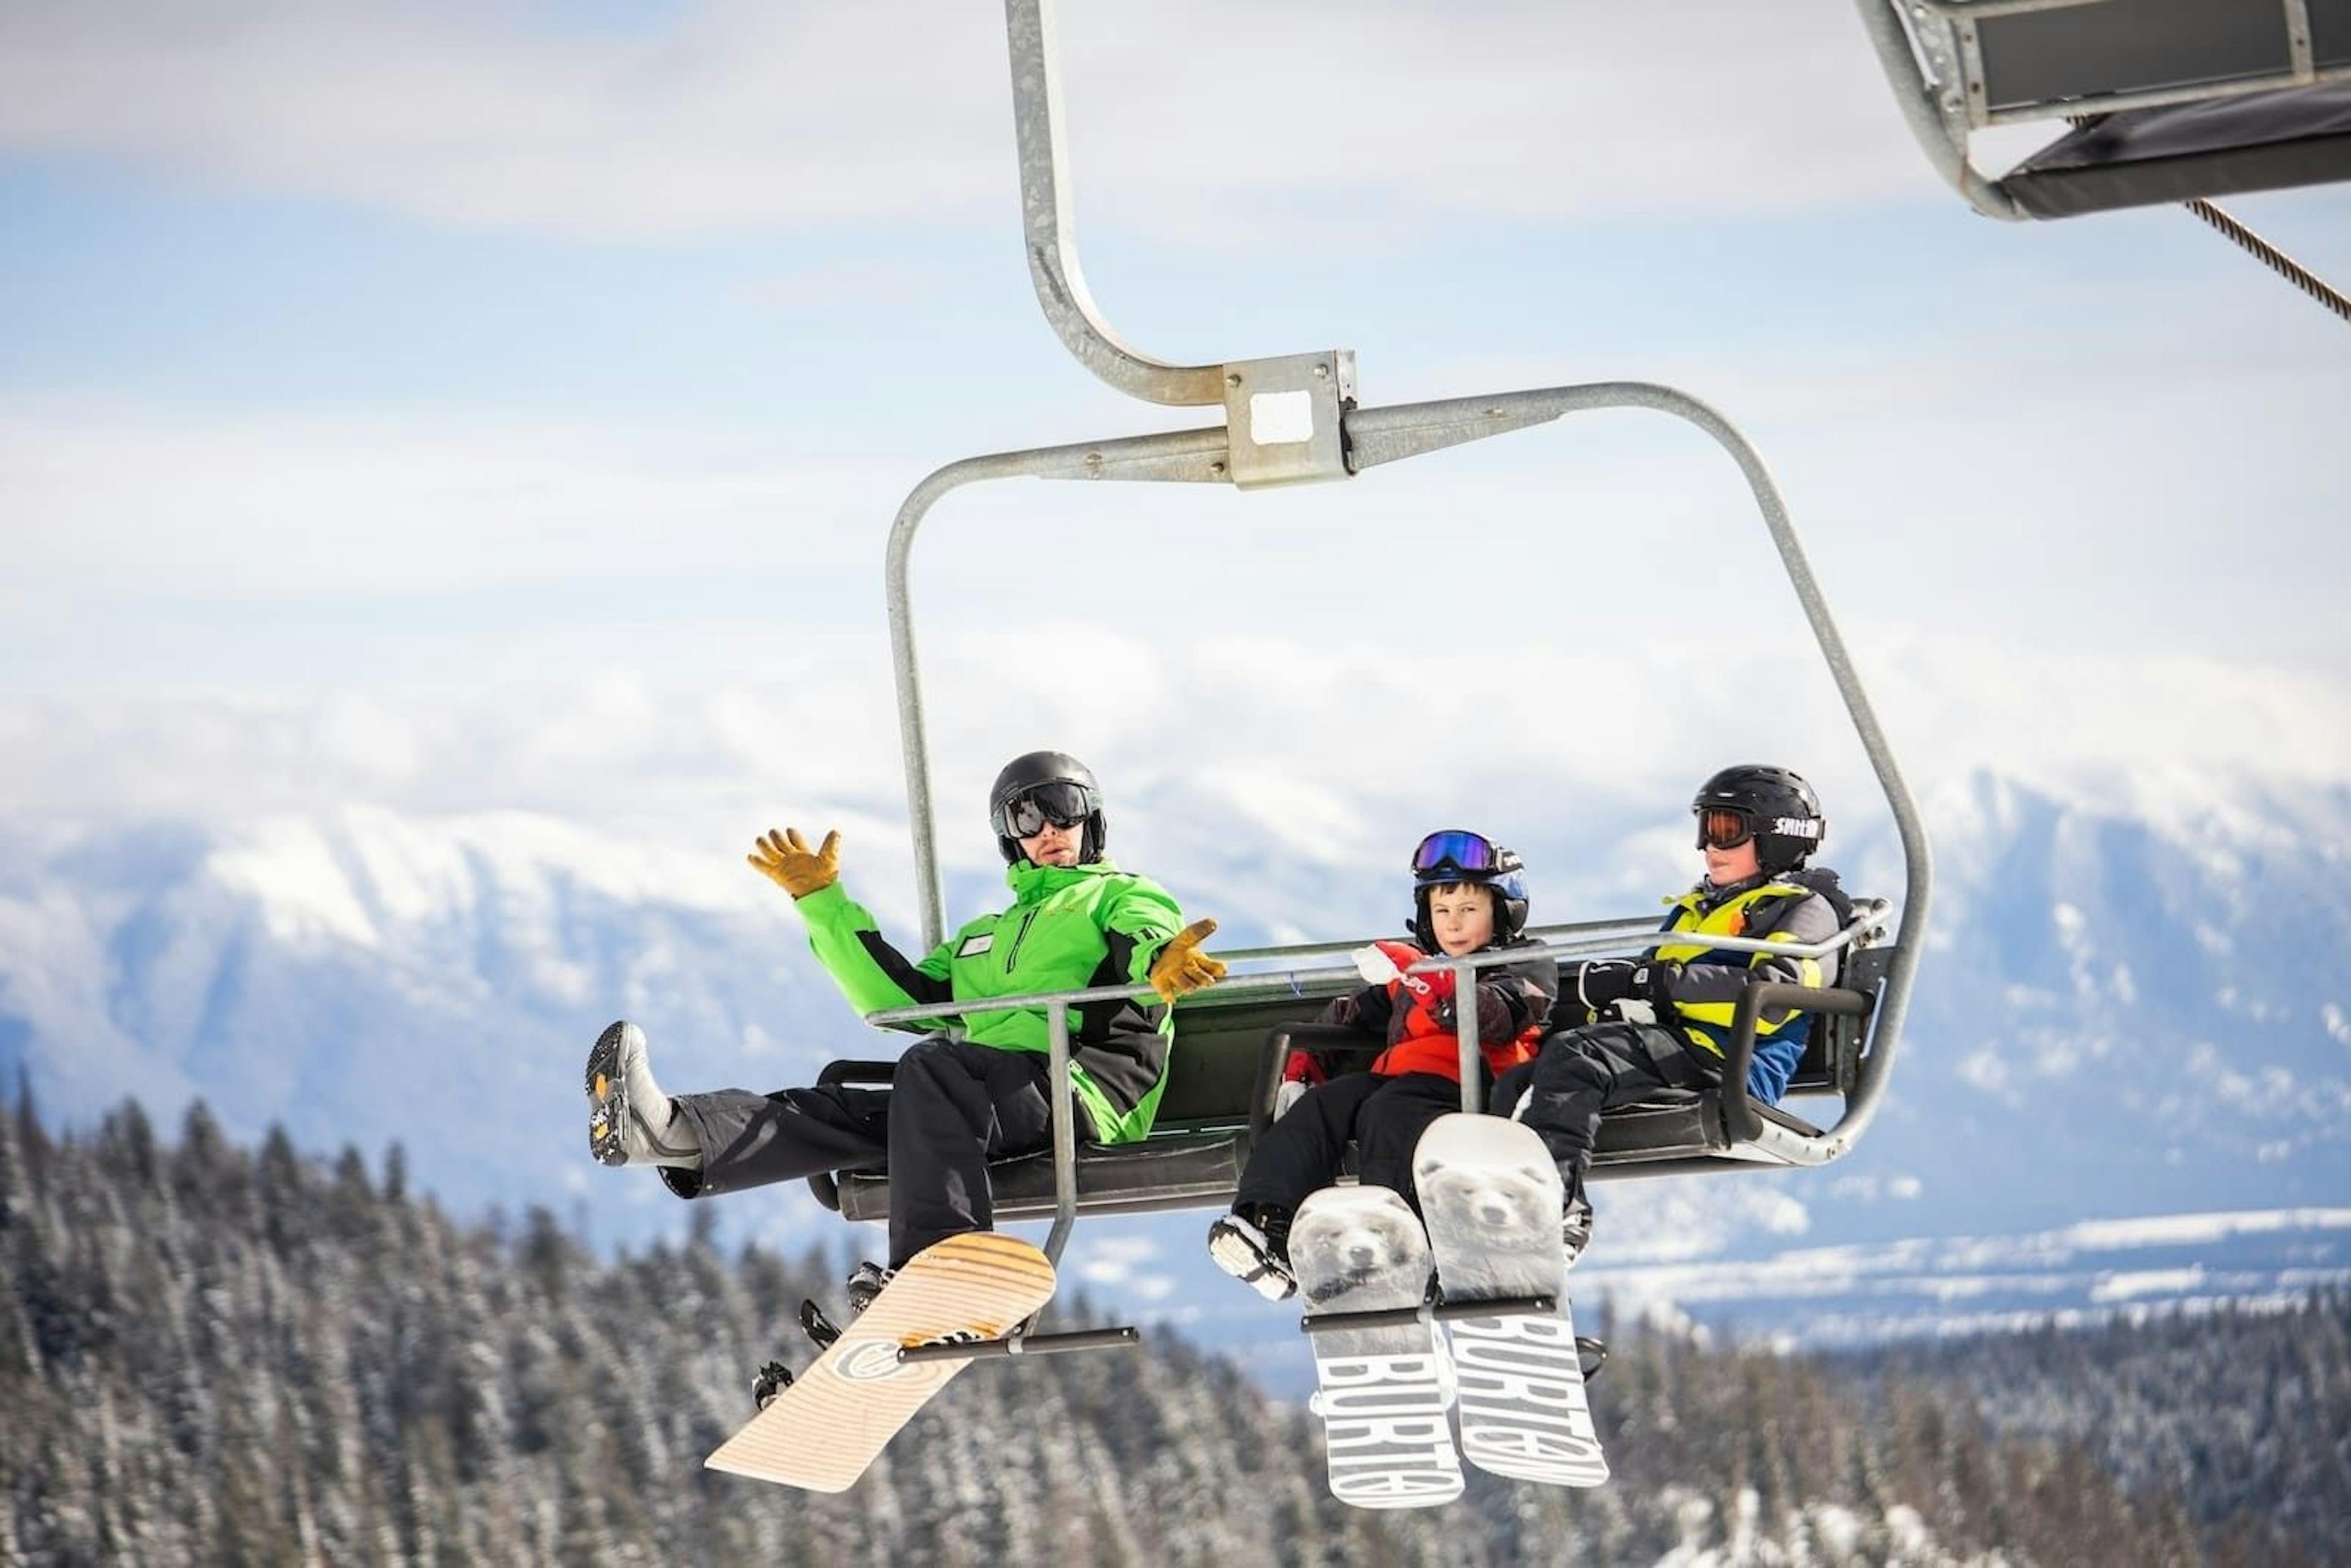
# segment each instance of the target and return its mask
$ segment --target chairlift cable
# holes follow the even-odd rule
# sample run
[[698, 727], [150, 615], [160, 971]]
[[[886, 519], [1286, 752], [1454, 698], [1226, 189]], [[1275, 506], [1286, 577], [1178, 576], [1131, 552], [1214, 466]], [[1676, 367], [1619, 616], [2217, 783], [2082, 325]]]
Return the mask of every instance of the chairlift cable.
[[2226, 211], [2207, 199], [2196, 198], [2184, 204], [2187, 209], [2343, 320], [2351, 324], [2351, 298], [2312, 273]]

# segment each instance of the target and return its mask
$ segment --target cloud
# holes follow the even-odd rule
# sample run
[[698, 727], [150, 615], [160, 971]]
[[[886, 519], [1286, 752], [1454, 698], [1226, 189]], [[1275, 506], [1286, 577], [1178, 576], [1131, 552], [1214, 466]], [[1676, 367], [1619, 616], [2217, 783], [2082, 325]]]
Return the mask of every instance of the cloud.
[[[175, 596], [258, 603], [349, 593], [392, 597], [580, 577], [623, 580], [727, 573], [788, 523], [874, 510], [908, 480], [901, 470], [811, 455], [747, 457], [726, 443], [611, 426], [392, 411], [335, 416], [286, 413], [171, 416], [120, 409], [91, 416], [0, 413], [0, 494], [8, 497], [10, 570], [0, 600], [12, 614], [37, 615], [60, 592], [103, 587], [149, 599]], [[793, 554], [804, 562], [870, 559], [835, 529], [797, 528]]]
[[[1858, 867], [1842, 858], [1886, 852], [1883, 806], [1826, 680], [1802, 648], [1756, 653], [1733, 638], [1692, 637], [1674, 647], [1569, 640], [1523, 649], [1511, 664], [1510, 701], [1548, 716], [1541, 694], [1559, 694], [1565, 717], [1483, 729], [1474, 784], [1457, 769], [1395, 765], [1399, 735], [1444, 736], [1447, 670], [1400, 659], [1382, 638], [1207, 638], [1186, 644], [1095, 622], [945, 631], [925, 641], [935, 799], [947, 820], [980, 795], [997, 762], [1044, 741], [1077, 751], [1151, 810], [1121, 819], [1121, 841], [1147, 862], [1221, 864], [1234, 824], [1264, 824], [1307, 869], [1372, 876], [1429, 812], [1455, 816], [1472, 797], [1479, 821], [1515, 838], [1580, 841], [1663, 820], [1562, 886], [1564, 867], [1547, 883], [1562, 904], [1646, 894], [1684, 874], [1687, 842], [1670, 821], [1691, 782], [1728, 757], [1783, 757], [1802, 763], [1830, 802], [1841, 863], [1851, 875], [1891, 876], [1893, 865]], [[850, 830], [862, 855], [899, 854], [899, 745], [884, 643], [870, 632], [708, 628], [683, 670], [655, 671], [629, 638], [573, 662], [448, 685], [0, 697], [0, 810], [27, 821], [331, 812], [356, 802], [402, 811], [549, 813], [672, 844], [732, 845], [747, 826], [828, 815]], [[2182, 845], [2249, 844], [2288, 834], [2294, 855], [2349, 858], [2341, 800], [2351, 782], [2351, 687], [2294, 673], [2186, 659], [2126, 661], [1939, 641], [1865, 663], [1874, 694], [1947, 862], [1995, 852], [2023, 779], [2092, 820], [2145, 821]], [[990, 846], [947, 833], [950, 864], [989, 873]]]
[[[936, 0], [882, 8], [705, 0], [600, 30], [525, 5], [375, 6], [248, 0], [192, 11], [151, 0], [99, 6], [16, 6], [0, 16], [0, 146], [22, 152], [104, 155], [165, 176], [224, 188], [331, 198], [439, 224], [611, 236], [674, 235], [799, 225], [1009, 204], [1013, 169], [1004, 40], [996, 8]], [[1227, 0], [1171, 11], [1128, 2], [1063, 14], [1065, 80], [1081, 193], [1097, 210], [1196, 236], [1240, 218], [1319, 228], [1285, 204], [1301, 192], [1364, 210], [1405, 199], [1440, 208], [1550, 218], [1600, 210], [1684, 217], [1928, 195], [1934, 188], [1853, 17], [1834, 10], [1708, 4], [1671, 9], [1508, 4], [1464, 9], [1320, 0], [1272, 8]]]

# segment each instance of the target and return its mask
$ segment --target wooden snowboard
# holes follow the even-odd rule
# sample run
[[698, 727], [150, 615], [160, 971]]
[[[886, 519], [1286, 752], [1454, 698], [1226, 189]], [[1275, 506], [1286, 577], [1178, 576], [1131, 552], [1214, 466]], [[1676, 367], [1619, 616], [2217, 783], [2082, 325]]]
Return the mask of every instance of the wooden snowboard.
[[711, 1469], [816, 1491], [838, 1493], [855, 1483], [894, 1436], [968, 1361], [899, 1362], [898, 1348], [952, 1337], [996, 1339], [1041, 1308], [1055, 1292], [1055, 1270], [1040, 1249], [1016, 1238], [982, 1230], [952, 1237], [923, 1251], [905, 1266], [812, 1365], [705, 1461]]

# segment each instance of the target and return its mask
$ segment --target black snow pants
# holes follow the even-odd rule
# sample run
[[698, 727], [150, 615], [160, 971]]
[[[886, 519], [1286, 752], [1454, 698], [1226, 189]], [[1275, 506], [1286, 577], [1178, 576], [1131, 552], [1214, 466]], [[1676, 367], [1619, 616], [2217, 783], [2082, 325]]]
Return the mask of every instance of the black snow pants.
[[1511, 1069], [1497, 1082], [1489, 1105], [1496, 1114], [1514, 1116], [1537, 1133], [1558, 1165], [1568, 1197], [1581, 1192], [1604, 1110], [1648, 1099], [1663, 1089], [1692, 1089], [1719, 1080], [1719, 1063], [1696, 1051], [1670, 1031], [1652, 1026], [1607, 1022], [1552, 1034], [1546, 1038], [1535, 1061]]
[[[898, 1059], [889, 1090], [849, 1084], [789, 1089], [764, 1095], [740, 1090], [674, 1096], [682, 1121], [694, 1130], [705, 1159], [699, 1171], [664, 1170], [664, 1179], [683, 1197], [705, 1197], [829, 1172], [887, 1167], [890, 1182], [889, 1267], [902, 1267], [921, 1250], [949, 1236], [992, 1227], [992, 1206], [987, 1161], [1049, 1146], [1051, 1138], [1046, 1054], [1002, 1050], [935, 1035], [914, 1043]], [[1073, 1095], [1077, 1138], [1081, 1144], [1093, 1138], [1092, 1119]]]
[[1261, 1203], [1294, 1211], [1307, 1196], [1336, 1181], [1349, 1138], [1358, 1145], [1359, 1182], [1390, 1187], [1417, 1207], [1411, 1178], [1412, 1157], [1419, 1138], [1438, 1117], [1461, 1109], [1461, 1087], [1449, 1078], [1426, 1072], [1384, 1077], [1353, 1071], [1312, 1088], [1257, 1140], [1238, 1186], [1235, 1206]]

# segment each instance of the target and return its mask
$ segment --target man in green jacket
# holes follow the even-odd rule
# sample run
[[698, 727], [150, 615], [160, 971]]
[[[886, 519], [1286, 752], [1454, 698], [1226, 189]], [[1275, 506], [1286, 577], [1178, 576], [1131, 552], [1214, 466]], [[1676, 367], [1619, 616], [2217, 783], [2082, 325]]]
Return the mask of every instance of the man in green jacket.
[[[862, 1265], [850, 1288], [855, 1311], [914, 1254], [948, 1236], [991, 1226], [987, 1161], [1047, 1146], [1050, 1137], [1046, 1013], [1029, 1009], [943, 1017], [899, 1058], [889, 1091], [848, 1085], [665, 1096], [652, 1079], [643, 1033], [624, 1019], [605, 1030], [588, 1061], [591, 1153], [605, 1165], [654, 1165], [680, 1197], [701, 1197], [831, 1171], [887, 1166], [892, 1182], [889, 1266]], [[763, 835], [749, 863], [791, 894], [809, 926], [813, 950], [856, 1010], [1145, 983], [1165, 1002], [1221, 977], [1225, 966], [1199, 951], [1215, 921], [1185, 925], [1176, 902], [1153, 880], [1121, 871], [1103, 855], [1106, 828], [1100, 786], [1083, 764], [1060, 752], [1034, 752], [1006, 765], [990, 793], [989, 811], [1015, 900], [1008, 909], [973, 920], [918, 963], [895, 949], [838, 883], [839, 833], [812, 851], [796, 830]], [[1170, 1009], [1113, 999], [1071, 1010], [1072, 1104], [1081, 1140], [1116, 1145], [1147, 1134], [1164, 1087], [1173, 1029]]]

